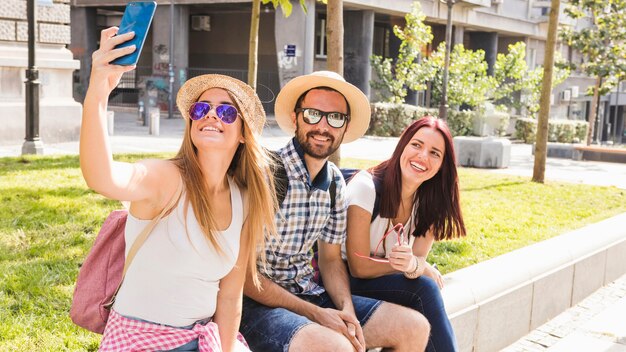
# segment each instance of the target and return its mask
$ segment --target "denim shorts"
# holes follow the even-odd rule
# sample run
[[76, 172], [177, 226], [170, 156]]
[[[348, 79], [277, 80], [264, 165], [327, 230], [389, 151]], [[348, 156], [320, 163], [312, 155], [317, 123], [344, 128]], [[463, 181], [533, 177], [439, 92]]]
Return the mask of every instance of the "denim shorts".
[[[240, 330], [248, 343], [252, 351], [275, 352], [288, 351], [291, 340], [300, 329], [313, 322], [306, 318], [283, 308], [270, 308], [244, 296], [243, 303], [243, 309]], [[380, 305], [382, 301], [370, 298], [352, 295], [352, 299], [357, 318], [363, 327], [368, 320]], [[336, 309], [329, 295], [325, 292], [319, 295], [298, 295], [298, 297], [323, 308], [331, 308]]]

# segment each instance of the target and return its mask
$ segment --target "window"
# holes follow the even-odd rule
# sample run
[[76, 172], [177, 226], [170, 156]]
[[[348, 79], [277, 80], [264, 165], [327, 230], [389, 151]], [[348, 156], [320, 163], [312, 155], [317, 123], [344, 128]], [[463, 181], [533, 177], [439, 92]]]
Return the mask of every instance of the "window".
[[373, 54], [379, 56], [386, 58], [390, 57], [390, 51], [389, 44], [391, 29], [388, 24], [376, 23], [374, 27], [373, 48]]
[[318, 17], [319, 21], [316, 27], [315, 46], [315, 58], [321, 58], [325, 59], [327, 56], [327, 46], [326, 25], [326, 21], [325, 17]]

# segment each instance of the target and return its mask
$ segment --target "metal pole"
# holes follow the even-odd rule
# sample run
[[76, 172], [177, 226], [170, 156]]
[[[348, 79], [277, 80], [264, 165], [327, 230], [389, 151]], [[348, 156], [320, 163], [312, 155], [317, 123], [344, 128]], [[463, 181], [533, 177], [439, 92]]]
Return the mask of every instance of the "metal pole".
[[35, 0], [27, 0], [28, 43], [28, 69], [26, 70], [25, 93], [25, 127], [26, 133], [25, 140], [22, 147], [22, 155], [27, 154], [43, 154], [43, 144], [40, 139], [39, 134], [39, 92], [40, 82], [38, 79], [38, 70], [35, 65], [35, 47], [36, 7]]
[[173, 59], [174, 43], [174, 0], [171, 0], [170, 5], [170, 27], [169, 50], [169, 62], [168, 66], [169, 86], [169, 92], [168, 96], [169, 100], [168, 107], [168, 117], [169, 119], [173, 118], [174, 92], [174, 74], [173, 65], [174, 57]]
[[446, 0], [447, 10], [446, 38], [445, 40], [446, 44], [446, 48], [444, 65], [443, 80], [442, 84], [441, 97], [439, 109], [439, 118], [446, 120], [448, 107], [447, 96], [448, 80], [450, 60], [451, 45], [452, 23], [451, 16], [452, 18], [452, 8], [454, 4], [454, 0]]

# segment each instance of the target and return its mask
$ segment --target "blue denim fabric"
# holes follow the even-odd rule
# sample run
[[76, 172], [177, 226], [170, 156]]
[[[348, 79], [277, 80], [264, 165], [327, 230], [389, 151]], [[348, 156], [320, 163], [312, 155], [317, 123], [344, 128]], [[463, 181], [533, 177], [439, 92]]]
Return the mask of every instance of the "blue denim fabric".
[[351, 292], [355, 294], [397, 304], [417, 310], [425, 316], [431, 325], [431, 333], [426, 351], [431, 352], [450, 352], [458, 350], [454, 333], [446, 312], [440, 290], [435, 281], [428, 277], [423, 276], [416, 279], [407, 279], [401, 274], [393, 274], [371, 279], [350, 278]]
[[[270, 308], [244, 296], [243, 303], [243, 308], [240, 331], [248, 343], [252, 351], [273, 352], [287, 352], [293, 336], [303, 327], [313, 322], [304, 317], [283, 308]], [[352, 295], [356, 316], [362, 326], [366, 323], [382, 302], [378, 300]], [[325, 292], [319, 295], [299, 295], [298, 297], [323, 308], [336, 308], [328, 294]]]
[[[180, 327], [173, 326], [165, 324], [161, 324], [146, 320], [128, 316], [123, 316], [129, 319], [145, 322], [152, 324], [171, 327], [188, 330], [191, 330], [197, 324], [205, 325], [212, 320], [208, 318], [197, 321], [191, 325]], [[174, 349], [165, 351], [156, 351], [159, 352], [182, 352], [199, 351], [198, 340], [199, 339], [195, 339], [187, 343]]]

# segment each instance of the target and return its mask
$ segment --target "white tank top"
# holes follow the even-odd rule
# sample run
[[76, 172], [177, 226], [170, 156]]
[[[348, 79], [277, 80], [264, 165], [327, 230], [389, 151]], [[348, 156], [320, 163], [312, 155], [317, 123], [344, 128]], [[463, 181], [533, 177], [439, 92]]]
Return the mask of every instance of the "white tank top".
[[[226, 230], [217, 232], [219, 242], [223, 252], [221, 256], [205, 237], [201, 230], [190, 204], [185, 222], [185, 192], [175, 209], [158, 223], [149, 237], [138, 251], [126, 274], [123, 284], [119, 291], [113, 308], [122, 315], [177, 327], [190, 325], [199, 320], [212, 317], [215, 312], [220, 280], [230, 272], [236, 262], [239, 250], [240, 238], [243, 222], [243, 203], [241, 193], [235, 182], [229, 176], [229, 182], [232, 210], [231, 223]], [[136, 238], [150, 220], [140, 220], [129, 214], [125, 230], [126, 254]]]

